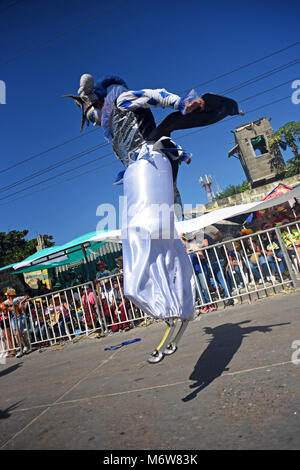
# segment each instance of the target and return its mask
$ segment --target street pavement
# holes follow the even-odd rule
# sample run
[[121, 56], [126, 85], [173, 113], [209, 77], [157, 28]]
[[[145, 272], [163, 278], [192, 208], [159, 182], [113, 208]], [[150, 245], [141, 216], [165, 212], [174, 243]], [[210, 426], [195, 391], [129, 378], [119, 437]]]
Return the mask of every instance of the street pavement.
[[[147, 364], [147, 357], [161, 340], [165, 327], [162, 322], [101, 338], [83, 337], [80, 341], [33, 352], [19, 359], [13, 358], [0, 365], [0, 450], [168, 450], [212, 450], [299, 449], [300, 445], [300, 360], [300, 291], [294, 293], [275, 295], [268, 298], [203, 315], [190, 323], [180, 343], [178, 351], [157, 364]], [[135, 338], [141, 339], [115, 350], [104, 349]]]

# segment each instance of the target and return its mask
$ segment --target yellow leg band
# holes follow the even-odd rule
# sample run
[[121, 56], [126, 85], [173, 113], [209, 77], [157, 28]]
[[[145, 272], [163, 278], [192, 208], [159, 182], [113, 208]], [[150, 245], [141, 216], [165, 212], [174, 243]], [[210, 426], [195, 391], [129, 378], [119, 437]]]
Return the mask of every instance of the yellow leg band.
[[164, 336], [161, 341], [161, 343], [159, 345], [156, 349], [159, 350], [161, 348], [165, 341], [168, 335], [171, 328], [171, 325], [168, 325], [167, 329]]

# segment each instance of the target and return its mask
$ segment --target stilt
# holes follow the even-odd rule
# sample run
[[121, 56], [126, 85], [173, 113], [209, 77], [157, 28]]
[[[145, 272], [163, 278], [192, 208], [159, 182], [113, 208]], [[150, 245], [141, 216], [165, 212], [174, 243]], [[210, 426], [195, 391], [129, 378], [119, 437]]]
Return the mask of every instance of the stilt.
[[178, 344], [180, 340], [188, 325], [189, 320], [181, 320], [181, 324], [178, 330], [178, 331], [174, 337], [167, 346], [165, 350], [164, 351], [164, 355], [170, 355], [174, 353], [177, 349]]
[[168, 342], [172, 336], [176, 325], [176, 322], [172, 319], [170, 319], [165, 321], [167, 325], [167, 329], [159, 345], [152, 353], [148, 359], [149, 364], [150, 363], [156, 363], [160, 362], [163, 358], [165, 354], [161, 351], [162, 349]]

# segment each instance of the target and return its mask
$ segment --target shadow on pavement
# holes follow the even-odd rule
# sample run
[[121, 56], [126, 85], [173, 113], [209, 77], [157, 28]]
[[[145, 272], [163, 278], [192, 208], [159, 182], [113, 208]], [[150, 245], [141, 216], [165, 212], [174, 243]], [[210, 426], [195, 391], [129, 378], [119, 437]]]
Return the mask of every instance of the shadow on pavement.
[[21, 402], [18, 402], [5, 409], [4, 410], [0, 409], [0, 419], [5, 419], [10, 417], [10, 412], [18, 408], [18, 406], [23, 402], [19, 401]]
[[195, 382], [190, 386], [194, 391], [182, 399], [183, 402], [188, 402], [196, 397], [199, 392], [200, 392], [221, 375], [224, 371], [229, 370], [227, 366], [239, 348], [244, 337], [253, 332], [259, 332], [266, 333], [272, 331], [272, 327], [286, 325], [290, 323], [284, 323], [271, 325], [247, 327], [241, 327], [241, 325], [252, 322], [247, 320], [235, 324], [231, 323], [224, 324], [214, 328], [208, 327], [204, 328], [205, 333], [213, 335], [212, 339], [206, 349], [201, 355], [196, 364], [192, 373], [189, 378]]
[[0, 377], [4, 376], [12, 372], [13, 372], [19, 368], [22, 364], [23, 363], [18, 363], [14, 365], [11, 365], [13, 366], [7, 368], [3, 370], [0, 370]]

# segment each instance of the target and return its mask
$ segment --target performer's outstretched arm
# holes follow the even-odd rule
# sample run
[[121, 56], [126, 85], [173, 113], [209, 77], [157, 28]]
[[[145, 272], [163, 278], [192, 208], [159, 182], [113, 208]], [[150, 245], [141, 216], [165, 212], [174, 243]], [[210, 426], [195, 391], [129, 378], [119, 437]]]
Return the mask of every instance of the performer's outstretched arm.
[[171, 93], [164, 89], [140, 89], [142, 90], [124, 92], [118, 97], [117, 102], [117, 108], [125, 110], [135, 110], [139, 108], [161, 107], [164, 108], [169, 107], [174, 109], [178, 109], [181, 101], [181, 97], [175, 94]]
[[164, 89], [144, 89], [136, 91], [130, 91], [122, 93], [117, 100], [117, 105], [119, 109], [127, 110], [135, 110], [139, 108], [161, 107], [164, 108], [169, 107], [179, 111], [168, 115], [156, 129], [150, 134], [150, 139], [156, 141], [165, 136], [170, 137], [172, 131], [205, 126], [215, 123], [229, 115], [233, 115], [240, 114], [237, 103], [232, 99], [223, 96], [207, 93], [198, 98], [194, 99], [190, 96], [186, 95], [181, 97]]
[[170, 137], [171, 133], [176, 130], [181, 130], [205, 126], [216, 123], [228, 116], [243, 114], [243, 112], [238, 110], [238, 104], [233, 99], [218, 95], [206, 93], [199, 99], [197, 99], [187, 104], [185, 108], [185, 114], [178, 112], [174, 112], [168, 115], [154, 131], [150, 134], [149, 138], [155, 141], [160, 139], [163, 136]]

